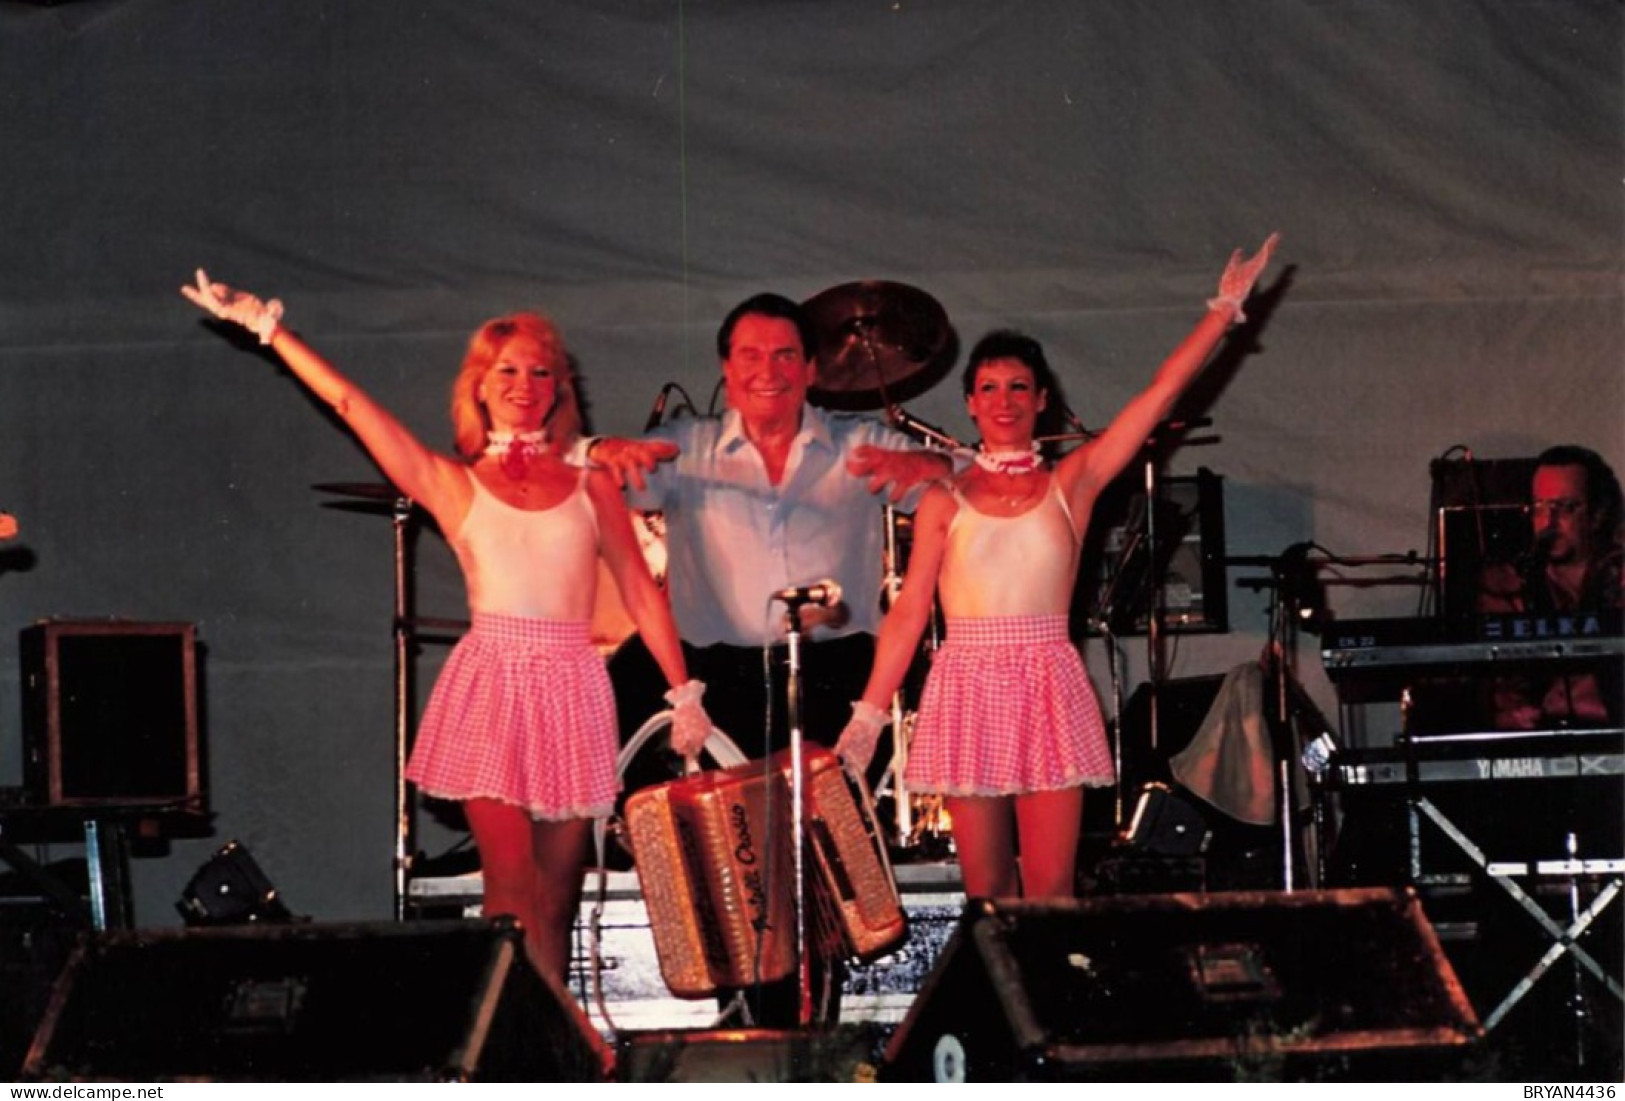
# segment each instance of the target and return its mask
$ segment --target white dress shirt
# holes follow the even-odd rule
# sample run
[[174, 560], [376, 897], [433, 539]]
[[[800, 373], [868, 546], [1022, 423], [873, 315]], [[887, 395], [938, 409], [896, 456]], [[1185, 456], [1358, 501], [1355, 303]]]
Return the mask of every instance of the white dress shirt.
[[[841, 585], [851, 618], [839, 629], [815, 628], [808, 638], [829, 638], [878, 629], [883, 571], [883, 496], [869, 493], [866, 479], [848, 474], [845, 464], [855, 448], [865, 444], [892, 449], [918, 449], [908, 437], [871, 418], [830, 412], [807, 406], [779, 485], [771, 485], [760, 453], [744, 434], [741, 416], [731, 409], [721, 417], [677, 419], [644, 437], [677, 442], [682, 454], [652, 471], [646, 491], [627, 490], [629, 503], [637, 509], [663, 510], [667, 528], [670, 597], [680, 636], [692, 645], [728, 644], [753, 647], [782, 640], [782, 605], [774, 608], [774, 592], [831, 579]], [[912, 510], [917, 491], [901, 505]]]

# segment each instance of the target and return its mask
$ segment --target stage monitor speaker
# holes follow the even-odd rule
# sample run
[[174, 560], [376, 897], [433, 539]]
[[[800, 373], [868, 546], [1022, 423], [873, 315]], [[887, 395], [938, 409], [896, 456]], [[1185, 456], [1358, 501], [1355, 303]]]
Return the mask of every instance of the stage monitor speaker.
[[520, 931], [510, 920], [366, 924], [246, 926], [101, 934], [83, 939], [62, 971], [23, 1068], [24, 1078], [55, 1081], [592, 1081], [606, 1078], [610, 1055], [577, 1005], [561, 987], [543, 979], [525, 962]]
[[52, 806], [178, 805], [202, 810], [203, 790], [199, 743], [196, 636], [193, 624], [58, 620], [25, 627], [20, 636], [26, 783], [34, 800]]
[[706, 1083], [853, 1082], [873, 1078], [871, 1039], [861, 1027], [836, 1031], [751, 1029], [664, 1031], [630, 1031], [619, 1034], [616, 1051], [616, 1081], [624, 1083]]
[[960, 1081], [1095, 1080], [1398, 1080], [1449, 1077], [1482, 1031], [1413, 893], [1365, 891], [1174, 894], [1044, 903], [973, 901], [886, 1051], [883, 1075], [891, 1080]]

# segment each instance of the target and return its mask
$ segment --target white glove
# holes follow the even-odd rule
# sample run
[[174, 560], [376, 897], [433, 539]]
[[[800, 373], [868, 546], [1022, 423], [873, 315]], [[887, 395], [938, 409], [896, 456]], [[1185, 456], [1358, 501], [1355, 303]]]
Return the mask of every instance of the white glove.
[[853, 715], [838, 738], [834, 751], [848, 770], [856, 774], [862, 774], [866, 772], [874, 755], [880, 734], [889, 723], [889, 715], [863, 700], [858, 700], [852, 704]]
[[1251, 259], [1244, 259], [1242, 251], [1238, 249], [1233, 253], [1220, 279], [1217, 296], [1207, 301], [1210, 310], [1227, 310], [1231, 312], [1231, 324], [1246, 321], [1242, 305], [1267, 264], [1279, 240], [1279, 233], [1273, 233]]
[[686, 758], [697, 758], [712, 733], [713, 724], [701, 701], [705, 690], [704, 682], [690, 680], [684, 684], [669, 690], [664, 697], [673, 707], [673, 717], [670, 741], [673, 749]]
[[224, 284], [210, 282], [205, 271], [201, 268], [196, 271], [196, 286], [183, 286], [180, 291], [186, 298], [220, 319], [237, 323], [256, 335], [262, 345], [270, 343], [284, 314], [283, 304], [277, 299], [263, 301], [248, 293], [236, 290]]

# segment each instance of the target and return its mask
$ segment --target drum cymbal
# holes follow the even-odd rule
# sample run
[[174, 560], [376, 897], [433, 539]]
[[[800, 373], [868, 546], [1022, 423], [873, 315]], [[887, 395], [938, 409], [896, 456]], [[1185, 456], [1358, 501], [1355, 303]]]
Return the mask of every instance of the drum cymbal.
[[808, 399], [818, 406], [849, 410], [879, 409], [922, 393], [936, 383], [949, 368], [958, 350], [955, 335], [942, 306], [928, 293], [905, 284], [873, 280], [842, 284], [821, 292], [802, 304], [816, 335], [817, 385], [811, 389]]

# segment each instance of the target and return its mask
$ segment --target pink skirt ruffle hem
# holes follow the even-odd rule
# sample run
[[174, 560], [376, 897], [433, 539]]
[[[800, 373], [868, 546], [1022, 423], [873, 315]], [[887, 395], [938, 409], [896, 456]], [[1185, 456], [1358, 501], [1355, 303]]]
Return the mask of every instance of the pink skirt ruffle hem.
[[1068, 638], [1066, 616], [949, 618], [944, 645], [936, 653], [923, 693], [909, 753], [905, 779], [916, 792], [952, 795], [1006, 795], [1083, 786], [1106, 786], [1114, 782], [1114, 769], [1100, 711], [1079, 654]]
[[558, 820], [605, 816], [612, 812], [619, 784], [615, 768], [618, 743], [613, 694], [603, 660], [591, 643], [587, 624], [475, 613], [470, 631], [453, 649], [434, 687], [407, 768], [406, 777], [431, 796], [460, 801], [486, 797], [522, 808], [537, 820]]

